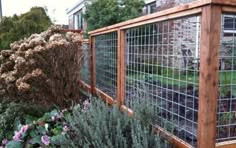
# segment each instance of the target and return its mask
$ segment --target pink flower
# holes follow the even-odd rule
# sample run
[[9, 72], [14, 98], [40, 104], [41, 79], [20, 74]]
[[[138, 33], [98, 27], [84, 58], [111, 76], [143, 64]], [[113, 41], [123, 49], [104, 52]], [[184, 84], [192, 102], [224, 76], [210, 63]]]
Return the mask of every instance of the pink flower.
[[65, 132], [68, 132], [70, 130], [68, 126], [65, 125], [63, 128], [64, 133]]
[[26, 132], [28, 131], [26, 130], [28, 130], [30, 126], [29, 125], [26, 125], [22, 126], [20, 131], [22, 134]]
[[50, 144], [50, 140], [48, 136], [46, 135], [45, 135], [41, 137], [41, 140], [44, 144], [48, 146]]
[[3, 139], [2, 141], [2, 145], [6, 145], [8, 142], [8, 140], [7, 139]]
[[13, 140], [17, 141], [21, 141], [21, 139], [20, 139], [22, 135], [22, 133], [20, 132], [15, 132], [15, 135], [13, 136]]
[[87, 108], [90, 106], [90, 102], [87, 100], [86, 99], [83, 103], [84, 107]]

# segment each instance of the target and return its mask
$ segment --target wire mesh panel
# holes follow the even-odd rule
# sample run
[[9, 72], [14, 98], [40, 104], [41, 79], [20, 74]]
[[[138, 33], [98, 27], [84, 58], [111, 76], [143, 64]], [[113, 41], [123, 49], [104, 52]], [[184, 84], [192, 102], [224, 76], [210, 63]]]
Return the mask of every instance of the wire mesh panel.
[[82, 68], [80, 73], [81, 79], [81, 80], [90, 85], [91, 81], [90, 83], [90, 77], [91, 79], [90, 74], [90, 61], [91, 55], [89, 47], [89, 44], [85, 43], [83, 44], [84, 56], [84, 64]]
[[125, 104], [131, 108], [134, 101], [150, 100], [155, 108], [157, 117], [156, 123], [162, 127], [165, 128], [192, 145], [196, 145], [197, 127], [198, 93], [199, 67], [199, 58], [200, 18], [199, 16], [188, 17], [174, 20], [170, 20], [147, 25], [129, 29], [126, 32], [126, 51], [125, 55], [126, 63], [126, 74], [125, 78], [126, 82], [126, 89]]
[[107, 94], [115, 99], [116, 95], [117, 75], [117, 32], [111, 32], [113, 33], [109, 33], [102, 35], [96, 36], [95, 39], [95, 50], [96, 68], [96, 87]]
[[220, 61], [220, 65], [219, 70], [220, 68], [219, 79], [219, 90], [218, 111], [217, 134], [217, 141], [235, 140], [236, 138], [236, 14], [226, 14], [222, 15], [222, 33], [221, 38]]

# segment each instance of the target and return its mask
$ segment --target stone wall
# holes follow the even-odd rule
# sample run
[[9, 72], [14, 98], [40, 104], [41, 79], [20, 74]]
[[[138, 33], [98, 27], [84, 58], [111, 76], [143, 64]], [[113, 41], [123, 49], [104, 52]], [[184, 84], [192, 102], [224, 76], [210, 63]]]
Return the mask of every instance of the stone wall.
[[[169, 53], [163, 53], [166, 55], [171, 55], [167, 61], [169, 62], [165, 64], [164, 64], [172, 67], [191, 68], [197, 68], [198, 61], [199, 55], [198, 51], [199, 43], [198, 41], [199, 37], [199, 24], [200, 18], [198, 17], [188, 17], [184, 18], [175, 20], [170, 20], [168, 24], [170, 26], [165, 26], [168, 28], [168, 32], [167, 39], [166, 43], [169, 44], [168, 49], [163, 50]], [[157, 10], [159, 11], [174, 7], [180, 5], [192, 2], [195, 0], [157, 0]], [[165, 28], [164, 31], [166, 30]], [[164, 63], [166, 62], [165, 60]]]

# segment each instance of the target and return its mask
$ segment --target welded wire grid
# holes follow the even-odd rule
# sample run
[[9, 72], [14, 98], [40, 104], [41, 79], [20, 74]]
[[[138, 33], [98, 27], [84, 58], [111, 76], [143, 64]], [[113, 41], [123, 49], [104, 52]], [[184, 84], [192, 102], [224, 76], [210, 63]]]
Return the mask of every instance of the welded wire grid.
[[90, 83], [91, 76], [90, 78], [90, 65], [91, 53], [89, 48], [89, 44], [88, 43], [84, 43], [83, 45], [84, 55], [84, 60], [83, 58], [84, 62], [83, 60], [84, 63], [82, 68], [80, 72], [80, 74], [81, 80], [85, 82], [85, 83], [90, 85], [91, 81]]
[[131, 108], [132, 108], [135, 101], [140, 101], [149, 100], [156, 111], [156, 124], [174, 133], [174, 134], [190, 144], [194, 145], [196, 144], [197, 128], [198, 93], [199, 67], [199, 58], [200, 18], [199, 16], [193, 16], [179, 19], [165, 21], [129, 29], [126, 32], [126, 78], [126, 93], [125, 104]]
[[111, 32], [113, 33], [109, 33], [102, 35], [96, 36], [95, 39], [95, 49], [96, 71], [96, 87], [107, 94], [111, 97], [116, 98], [116, 94], [117, 76], [117, 32]]
[[217, 140], [218, 142], [230, 140], [235, 140], [236, 138], [236, 14], [223, 14], [222, 17], [221, 39], [220, 60], [220, 65], [219, 70], [220, 68], [219, 77], [219, 92], [218, 109], [218, 113], [217, 118], [218, 116], [217, 129]]

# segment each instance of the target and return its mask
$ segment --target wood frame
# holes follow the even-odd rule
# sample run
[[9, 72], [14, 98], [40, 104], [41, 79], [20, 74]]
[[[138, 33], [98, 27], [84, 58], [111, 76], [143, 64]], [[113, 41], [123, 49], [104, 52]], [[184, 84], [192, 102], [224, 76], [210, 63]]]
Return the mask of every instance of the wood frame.
[[102, 91], [97, 88], [95, 88], [95, 92], [96, 90], [95, 94], [97, 95], [107, 103], [110, 105], [113, 105], [117, 103], [114, 99]]
[[[194, 2], [172, 8], [159, 12], [134, 19], [99, 29], [89, 32], [90, 36], [91, 60], [91, 81], [92, 81], [90, 89], [92, 93], [98, 95], [109, 104], [112, 105], [117, 103], [122, 111], [127, 112], [131, 116], [133, 115], [133, 111], [124, 105], [125, 91], [125, 71], [124, 73], [125, 65], [125, 30], [134, 27], [166, 20], [194, 15], [201, 15], [201, 29], [200, 52], [200, 61], [199, 98], [198, 121], [198, 148], [215, 148], [213, 147], [221, 148], [231, 148], [236, 147], [236, 141], [232, 141], [219, 143], [215, 144], [216, 138], [216, 120], [218, 96], [219, 62], [221, 19], [222, 13], [236, 13], [236, 0], [199, 0]], [[100, 35], [112, 32], [117, 31], [118, 35], [117, 66], [117, 101], [100, 90], [96, 88], [95, 49], [94, 45], [95, 41], [94, 37]], [[172, 142], [178, 147], [193, 147], [177, 137], [171, 135], [165, 130], [158, 127], [158, 131], [165, 133], [167, 137], [170, 137]], [[89, 87], [80, 82], [79, 83], [84, 86], [84, 88], [89, 90]]]
[[202, 15], [201, 20], [201, 30], [200, 53], [200, 68], [199, 91], [198, 124], [198, 147], [201, 148], [207, 148], [205, 147], [213, 148], [215, 147], [216, 131], [217, 110], [218, 94], [219, 69], [219, 53], [220, 49], [221, 21], [221, 6], [208, 5], [203, 7]]
[[92, 87], [81, 80], [78, 81], [79, 86], [80, 86], [84, 89], [91, 93], [92, 93], [91, 88]]
[[216, 144], [216, 148], [235, 148], [236, 146], [236, 140], [232, 140], [232, 141], [221, 142]]
[[121, 108], [122, 105], [124, 105], [125, 91], [125, 61], [124, 57], [125, 59], [125, 31], [123, 30], [119, 30], [117, 31], [118, 37], [118, 41], [117, 39], [118, 44], [117, 53], [118, 56], [116, 57], [118, 58], [117, 63], [117, 101], [120, 108]]
[[90, 47], [91, 57], [90, 61], [91, 59], [90, 64], [91, 64], [90, 68], [91, 74], [90, 72], [91, 80], [91, 93], [94, 94], [96, 93], [96, 68], [95, 53], [95, 38], [92, 36], [91, 35], [89, 40], [90, 42]]

